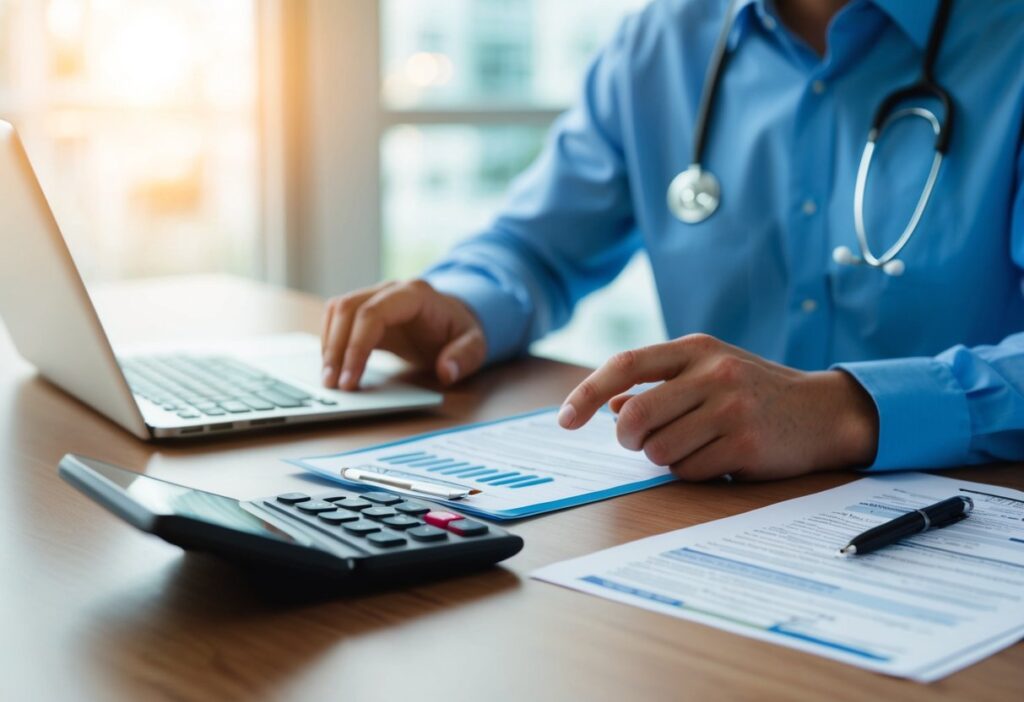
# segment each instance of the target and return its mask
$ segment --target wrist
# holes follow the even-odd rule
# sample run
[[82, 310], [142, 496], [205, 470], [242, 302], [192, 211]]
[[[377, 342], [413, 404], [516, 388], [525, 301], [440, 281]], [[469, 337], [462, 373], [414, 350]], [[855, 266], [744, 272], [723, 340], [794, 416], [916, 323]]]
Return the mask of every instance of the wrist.
[[825, 370], [808, 374], [808, 379], [815, 388], [814, 395], [817, 401], [819, 423], [815, 430], [820, 438], [815, 465], [823, 470], [842, 468], [863, 468], [872, 464], [879, 447], [879, 413], [872, 398], [854, 377], [841, 370]]
[[828, 394], [834, 401], [834, 409], [829, 415], [832, 426], [830, 433], [834, 441], [831, 451], [831, 465], [835, 467], [866, 467], [873, 463], [877, 452], [879, 431], [879, 417], [873, 398], [853, 376], [841, 370], [832, 370], [821, 373], [829, 387]]

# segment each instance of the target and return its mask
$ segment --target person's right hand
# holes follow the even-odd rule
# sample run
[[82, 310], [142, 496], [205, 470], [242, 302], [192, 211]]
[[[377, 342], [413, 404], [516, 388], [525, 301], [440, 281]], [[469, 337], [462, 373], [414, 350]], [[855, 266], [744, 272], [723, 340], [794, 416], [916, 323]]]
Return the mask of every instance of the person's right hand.
[[457, 298], [440, 293], [422, 279], [399, 283], [388, 282], [333, 298], [327, 304], [322, 328], [323, 380], [325, 387], [347, 390], [357, 389], [371, 351], [377, 348], [387, 350], [420, 367], [433, 367], [442, 384], [450, 384], [473, 373], [483, 365], [486, 357], [486, 343], [481, 324], [467, 306]]

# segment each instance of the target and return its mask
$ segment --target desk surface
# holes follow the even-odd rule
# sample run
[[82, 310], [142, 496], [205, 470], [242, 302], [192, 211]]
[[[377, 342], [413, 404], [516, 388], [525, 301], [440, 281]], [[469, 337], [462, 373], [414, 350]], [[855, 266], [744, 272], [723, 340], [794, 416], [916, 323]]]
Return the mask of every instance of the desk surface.
[[[467, 577], [392, 592], [345, 599], [291, 600], [251, 586], [250, 577], [209, 557], [191, 555], [127, 528], [58, 480], [54, 466], [65, 451], [82, 453], [196, 487], [247, 498], [310, 485], [279, 457], [327, 452], [556, 403], [586, 372], [581, 368], [535, 359], [522, 360], [455, 387], [437, 412], [181, 446], [143, 444], [35, 376], [0, 330], [0, 588], [5, 653], [0, 659], [0, 699], [394, 699], [410, 698], [553, 700], [590, 699], [981, 700], [1024, 700], [1024, 645], [1018, 645], [930, 687], [880, 676], [834, 662], [530, 580], [527, 573], [544, 564], [836, 486], [854, 477], [836, 472], [769, 484], [671, 485], [519, 523], [512, 528], [526, 539], [526, 549], [501, 567]], [[96, 293], [96, 300], [114, 342], [318, 329], [321, 303], [313, 298], [227, 277], [122, 284]], [[1017, 465], [950, 472], [954, 476], [1024, 489], [1024, 474]]]

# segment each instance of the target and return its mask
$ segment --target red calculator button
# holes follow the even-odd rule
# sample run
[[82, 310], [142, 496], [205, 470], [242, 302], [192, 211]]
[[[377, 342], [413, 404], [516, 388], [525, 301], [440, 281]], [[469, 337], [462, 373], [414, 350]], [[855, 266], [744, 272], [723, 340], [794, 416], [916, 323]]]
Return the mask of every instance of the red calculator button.
[[454, 513], [439, 511], [430, 511], [422, 517], [423, 521], [434, 526], [441, 528], [445, 528], [451, 522], [463, 519], [463, 517]]

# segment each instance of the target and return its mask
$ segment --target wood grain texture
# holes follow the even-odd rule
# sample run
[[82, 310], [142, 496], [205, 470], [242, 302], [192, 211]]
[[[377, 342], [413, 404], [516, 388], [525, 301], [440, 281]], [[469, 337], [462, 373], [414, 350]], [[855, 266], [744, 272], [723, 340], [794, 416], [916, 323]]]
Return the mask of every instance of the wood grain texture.
[[[183, 445], [143, 444], [38, 378], [0, 332], [0, 604], [4, 654], [0, 659], [0, 699], [185, 700], [283, 699], [622, 700], [1024, 700], [1024, 646], [1017, 645], [939, 683], [926, 686], [873, 674], [831, 661], [529, 580], [528, 572], [541, 565], [677, 528], [723, 517], [845, 483], [855, 476], [831, 472], [772, 484], [671, 485], [518, 523], [511, 528], [526, 539], [526, 549], [503, 566], [475, 575], [393, 591], [344, 598], [289, 594], [260, 576], [200, 555], [190, 555], [127, 527], [60, 482], [54, 467], [65, 452], [79, 452], [196, 487], [246, 497], [317, 485], [278, 459], [342, 449], [558, 403], [586, 370], [530, 358], [488, 372], [447, 392], [444, 407], [433, 412]], [[118, 342], [319, 329], [320, 302], [314, 298], [229, 278], [212, 277], [124, 284], [94, 295], [110, 335]], [[1024, 489], [1020, 465], [950, 471], [955, 476]]]

